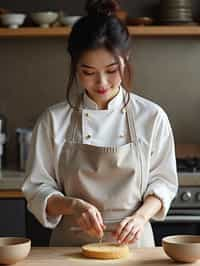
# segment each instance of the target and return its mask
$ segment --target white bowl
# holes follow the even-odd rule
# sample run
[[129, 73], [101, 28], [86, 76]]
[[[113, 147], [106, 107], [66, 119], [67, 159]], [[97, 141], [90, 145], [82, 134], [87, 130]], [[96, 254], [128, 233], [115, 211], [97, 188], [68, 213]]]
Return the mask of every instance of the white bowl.
[[48, 28], [49, 26], [49, 25], [56, 21], [57, 17], [58, 19], [58, 14], [57, 12], [45, 11], [47, 12], [43, 11], [45, 12], [37, 12], [31, 13], [31, 17], [34, 22], [39, 25], [41, 26], [39, 27]]
[[63, 25], [72, 26], [82, 17], [80, 16], [67, 16], [61, 15], [60, 17], [60, 21]]
[[1, 24], [10, 28], [17, 28], [24, 23], [24, 21], [26, 17], [26, 15], [25, 14], [13, 13], [7, 13], [9, 14], [4, 14], [0, 15]]
[[20, 237], [0, 237], [0, 264], [13, 264], [21, 260], [25, 259], [28, 255], [31, 249], [31, 242], [29, 239]]

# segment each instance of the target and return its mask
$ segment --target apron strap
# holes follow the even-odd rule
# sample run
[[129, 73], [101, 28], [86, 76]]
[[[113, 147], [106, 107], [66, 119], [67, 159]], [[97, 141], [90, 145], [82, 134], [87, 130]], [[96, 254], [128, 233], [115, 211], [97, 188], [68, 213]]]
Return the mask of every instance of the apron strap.
[[71, 119], [71, 123], [68, 136], [67, 135], [67, 139], [69, 139], [71, 143], [75, 144], [78, 143], [82, 143], [81, 125], [82, 124], [81, 121], [82, 105], [83, 95], [82, 93], [79, 97], [77, 106], [79, 107], [75, 110], [75, 109], [72, 110]]
[[130, 99], [126, 107], [125, 106], [125, 110], [127, 114], [128, 124], [129, 130], [131, 141], [131, 142], [135, 143], [137, 142], [137, 138], [135, 125], [134, 114], [134, 107], [131, 99]]
[[127, 107], [127, 114], [129, 129], [130, 134], [131, 138], [131, 141], [135, 143], [136, 150], [138, 162], [139, 164], [138, 170], [139, 168], [140, 182], [140, 190], [141, 198], [142, 200], [143, 190], [143, 183], [142, 181], [144, 176], [143, 175], [142, 159], [141, 155], [140, 146], [140, 141], [138, 137], [136, 132], [135, 117], [135, 108], [134, 103], [132, 99], [130, 99], [128, 104]]

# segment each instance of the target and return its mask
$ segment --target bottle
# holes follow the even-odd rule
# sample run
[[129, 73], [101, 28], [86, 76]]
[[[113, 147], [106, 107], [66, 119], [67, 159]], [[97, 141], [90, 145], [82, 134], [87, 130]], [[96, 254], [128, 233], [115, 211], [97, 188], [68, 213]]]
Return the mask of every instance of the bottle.
[[6, 146], [7, 136], [7, 132], [6, 117], [2, 114], [0, 112], [0, 169], [5, 168], [6, 166]]

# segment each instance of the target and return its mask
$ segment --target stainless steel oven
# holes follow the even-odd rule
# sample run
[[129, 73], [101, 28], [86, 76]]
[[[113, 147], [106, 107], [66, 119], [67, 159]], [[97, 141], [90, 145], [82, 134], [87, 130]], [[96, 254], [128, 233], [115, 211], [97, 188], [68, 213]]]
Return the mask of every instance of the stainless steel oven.
[[179, 189], [176, 197], [172, 203], [171, 207], [165, 220], [163, 221], [152, 221], [152, 225], [155, 237], [156, 245], [161, 245], [162, 236], [163, 237], [167, 235], [180, 234], [200, 234], [200, 159], [194, 158], [184, 158], [186, 159], [177, 160], [178, 171], [179, 181]]

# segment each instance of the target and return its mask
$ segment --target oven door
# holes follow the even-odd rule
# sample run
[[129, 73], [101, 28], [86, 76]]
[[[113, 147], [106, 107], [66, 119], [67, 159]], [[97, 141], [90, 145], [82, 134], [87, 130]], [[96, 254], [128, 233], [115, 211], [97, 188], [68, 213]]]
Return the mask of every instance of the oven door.
[[185, 210], [187, 211], [181, 210], [173, 210], [167, 216], [164, 221], [153, 221], [151, 222], [154, 234], [155, 242], [157, 246], [161, 246], [162, 242], [162, 239], [164, 236], [182, 234], [191, 234], [200, 235], [200, 219], [199, 210]]

